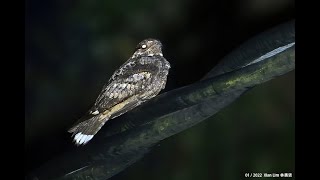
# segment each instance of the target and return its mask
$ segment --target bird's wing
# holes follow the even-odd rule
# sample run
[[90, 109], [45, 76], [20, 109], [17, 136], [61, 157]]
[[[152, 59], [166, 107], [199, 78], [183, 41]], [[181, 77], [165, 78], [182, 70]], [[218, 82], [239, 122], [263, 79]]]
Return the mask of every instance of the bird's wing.
[[152, 72], [146, 71], [139, 71], [141, 72], [136, 72], [123, 79], [116, 80], [111, 82], [100, 94], [92, 108], [91, 112], [93, 112], [97, 111], [100, 113], [104, 112], [108, 110], [118, 104], [132, 97], [140, 94], [147, 90], [147, 89], [151, 84], [154, 76]]
[[152, 73], [144, 71], [133, 74], [124, 79], [118, 81], [114, 81], [109, 84], [106, 89], [103, 90], [92, 109], [71, 128], [69, 130], [70, 133], [73, 133], [76, 144], [85, 144], [92, 139], [94, 135], [98, 132], [105, 123], [105, 122], [126, 112], [134, 108], [144, 101], [140, 96], [146, 90], [145, 87], [150, 85], [152, 77]]
[[[112, 80], [108, 84], [104, 86], [95, 103], [91, 109], [81, 118], [79, 119], [71, 129], [69, 129], [69, 132], [76, 132], [80, 125], [84, 125], [88, 126], [93, 123], [93, 118], [95, 122], [97, 117], [103, 117], [105, 119], [102, 125], [109, 119], [120, 115], [132, 109], [137, 106], [149, 97], [145, 97], [144, 96], [142, 100], [140, 96], [144, 91], [149, 91], [148, 89], [151, 85], [155, 76], [156, 76], [159, 71], [159, 64], [148, 61], [144, 63], [135, 63], [134, 66], [130, 66], [130, 67], [125, 64], [116, 71], [112, 77]], [[109, 114], [109, 117], [105, 115], [101, 116], [101, 114]], [[150, 94], [151, 97], [154, 94]]]

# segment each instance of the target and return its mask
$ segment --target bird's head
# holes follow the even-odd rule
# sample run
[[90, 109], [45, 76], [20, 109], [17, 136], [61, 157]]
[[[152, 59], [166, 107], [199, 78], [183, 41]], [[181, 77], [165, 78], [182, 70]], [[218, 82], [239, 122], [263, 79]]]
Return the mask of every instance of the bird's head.
[[152, 56], [156, 55], [163, 56], [162, 51], [162, 45], [160, 41], [158, 40], [149, 38], [142, 41], [138, 44], [135, 51], [133, 55], [133, 58], [140, 56]]

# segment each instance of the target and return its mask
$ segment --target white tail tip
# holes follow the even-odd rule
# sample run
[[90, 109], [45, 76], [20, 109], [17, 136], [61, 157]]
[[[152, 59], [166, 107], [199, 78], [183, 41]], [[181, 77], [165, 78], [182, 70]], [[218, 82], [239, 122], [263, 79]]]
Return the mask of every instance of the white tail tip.
[[74, 140], [77, 145], [84, 145], [92, 139], [94, 135], [87, 135], [80, 133], [78, 133], [74, 136]]

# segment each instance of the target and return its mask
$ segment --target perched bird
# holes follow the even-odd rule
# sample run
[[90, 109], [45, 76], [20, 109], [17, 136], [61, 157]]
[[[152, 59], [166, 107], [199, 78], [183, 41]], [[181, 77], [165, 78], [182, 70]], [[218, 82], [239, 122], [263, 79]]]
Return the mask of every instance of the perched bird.
[[165, 88], [167, 77], [170, 67], [170, 63], [163, 57], [162, 50], [162, 45], [160, 41], [155, 39], [145, 39], [138, 44], [135, 51], [131, 57], [117, 70], [114, 73], [102, 90], [95, 102], [93, 106], [83, 117], [78, 120], [75, 125], [67, 131], [71, 133], [76, 145], [84, 145], [89, 142], [107, 121], [128, 112], [142, 103], [156, 96], [161, 90]]

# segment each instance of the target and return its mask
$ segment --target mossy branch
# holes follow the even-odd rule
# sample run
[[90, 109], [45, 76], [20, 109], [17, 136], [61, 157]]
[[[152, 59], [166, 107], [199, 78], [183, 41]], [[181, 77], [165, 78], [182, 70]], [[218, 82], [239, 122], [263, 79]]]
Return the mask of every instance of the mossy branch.
[[249, 89], [255, 86], [294, 70], [295, 66], [295, 43], [294, 20], [285, 24], [281, 25], [261, 34], [245, 43], [227, 56], [200, 81], [190, 85], [164, 93], [143, 105], [109, 123], [89, 144], [83, 147], [74, 147], [67, 152], [47, 162], [40, 168], [29, 174], [29, 178], [44, 179], [107, 179], [120, 172], [138, 160], [156, 144], [162, 140], [189, 128], [215, 114], [234, 101], [245, 92]]

